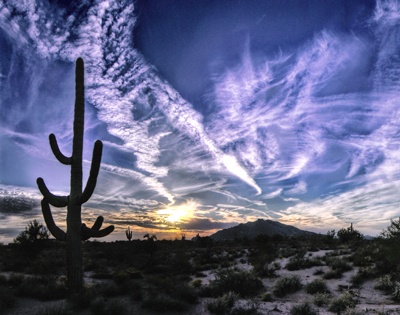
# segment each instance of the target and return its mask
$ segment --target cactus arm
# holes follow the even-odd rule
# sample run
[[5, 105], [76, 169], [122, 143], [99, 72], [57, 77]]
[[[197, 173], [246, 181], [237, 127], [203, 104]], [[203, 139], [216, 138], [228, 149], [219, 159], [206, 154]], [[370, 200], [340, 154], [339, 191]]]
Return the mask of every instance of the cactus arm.
[[91, 229], [94, 230], [98, 230], [96, 231], [100, 230], [101, 227], [104, 220], [105, 219], [101, 216], [99, 216], [96, 220]]
[[114, 228], [114, 226], [112, 225], [107, 227], [107, 228], [100, 230], [96, 230], [88, 228], [85, 224], [82, 224], [82, 228], [81, 233], [82, 240], [87, 240], [91, 237], [104, 237], [108, 235], [113, 232]]
[[99, 171], [101, 163], [102, 151], [103, 143], [99, 140], [98, 139], [95, 143], [93, 151], [91, 168], [89, 177], [85, 188], [83, 192], [79, 198], [78, 201], [79, 204], [82, 204], [88, 201], [93, 193], [93, 192], [95, 188]]
[[59, 228], [55, 223], [52, 216], [49, 205], [45, 199], [44, 197], [41, 202], [43, 216], [46, 224], [50, 232], [57, 240], [64, 241], [66, 240], [66, 233]]
[[72, 163], [72, 157], [67, 157], [61, 153], [56, 138], [54, 134], [50, 134], [49, 136], [49, 140], [52, 151], [55, 156], [60, 163], [67, 165], [71, 165]]
[[68, 205], [69, 201], [69, 197], [67, 196], [58, 196], [54, 195], [49, 191], [44, 182], [42, 178], [38, 178], [37, 180], [37, 184], [40, 191], [48, 203], [56, 207], [64, 207]]

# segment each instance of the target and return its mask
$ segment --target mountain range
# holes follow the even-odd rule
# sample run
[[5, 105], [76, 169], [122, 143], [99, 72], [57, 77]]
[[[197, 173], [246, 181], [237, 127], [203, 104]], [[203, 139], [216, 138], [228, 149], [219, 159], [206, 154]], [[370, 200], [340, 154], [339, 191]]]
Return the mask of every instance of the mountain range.
[[233, 227], [221, 230], [210, 236], [210, 238], [218, 241], [227, 240], [232, 240], [236, 238], [248, 237], [250, 240], [260, 234], [266, 234], [270, 236], [277, 234], [290, 236], [299, 235], [313, 235], [317, 233], [301, 230], [293, 226], [280, 223], [276, 221], [259, 219], [253, 222], [243, 223]]

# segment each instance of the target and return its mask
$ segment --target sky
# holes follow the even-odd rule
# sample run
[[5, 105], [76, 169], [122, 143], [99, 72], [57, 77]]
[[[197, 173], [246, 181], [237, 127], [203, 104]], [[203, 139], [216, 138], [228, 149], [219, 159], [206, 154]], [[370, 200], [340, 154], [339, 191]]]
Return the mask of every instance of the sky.
[[[48, 135], [54, 132], [64, 155], [71, 154], [73, 110], [75, 92], [74, 71], [76, 58], [83, 57], [85, 64], [85, 95], [84, 186], [88, 175], [94, 142], [99, 138], [104, 144], [101, 168], [94, 194], [82, 209], [83, 222], [89, 224], [102, 214], [106, 225], [113, 224], [117, 229], [105, 241], [124, 240], [126, 227], [130, 226], [136, 240], [148, 232], [167, 239], [209, 235], [220, 229], [259, 219], [271, 219], [303, 229], [325, 234], [328, 230], [345, 228], [353, 223], [355, 228], [367, 235], [377, 235], [400, 215], [400, 2], [392, 0], [283, 0], [279, 1], [265, 0], [157, 0], [121, 1], [103, 0], [71, 1], [0, 0], [0, 242], [11, 242], [31, 219], [43, 222], [40, 206], [41, 195], [36, 186], [36, 178], [42, 177], [52, 193], [69, 195], [70, 168], [56, 161], [48, 142]], [[66, 208], [51, 208], [58, 226], [65, 229]]]

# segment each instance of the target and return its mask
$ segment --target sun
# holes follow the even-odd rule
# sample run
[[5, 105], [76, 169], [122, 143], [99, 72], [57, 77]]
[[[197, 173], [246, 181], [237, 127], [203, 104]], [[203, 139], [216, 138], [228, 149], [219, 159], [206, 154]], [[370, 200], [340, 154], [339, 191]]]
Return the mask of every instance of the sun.
[[157, 214], [162, 216], [165, 220], [174, 223], [181, 222], [193, 216], [194, 209], [190, 206], [186, 205], [181, 205], [174, 207], [174, 206], [166, 208], [166, 209], [159, 210], [158, 209]]

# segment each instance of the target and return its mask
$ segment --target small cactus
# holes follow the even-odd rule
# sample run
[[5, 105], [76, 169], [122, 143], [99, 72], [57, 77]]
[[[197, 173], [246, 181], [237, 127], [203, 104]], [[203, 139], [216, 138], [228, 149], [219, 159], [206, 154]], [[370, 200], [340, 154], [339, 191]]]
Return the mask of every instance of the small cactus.
[[129, 225], [128, 228], [125, 232], [126, 236], [129, 242], [130, 240], [131, 242], [132, 236], [132, 230], [131, 232]]

